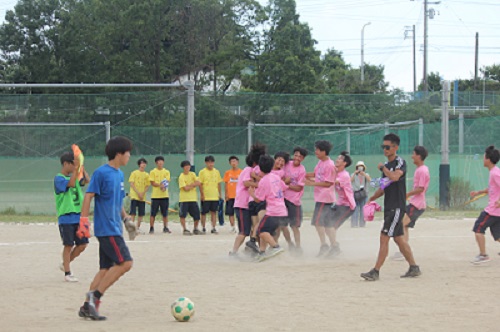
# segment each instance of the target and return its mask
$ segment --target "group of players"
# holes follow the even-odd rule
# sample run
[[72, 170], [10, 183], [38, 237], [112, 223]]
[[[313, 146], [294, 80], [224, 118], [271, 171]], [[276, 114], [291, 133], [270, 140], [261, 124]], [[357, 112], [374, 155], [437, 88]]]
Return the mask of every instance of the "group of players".
[[[281, 229], [290, 246], [297, 253], [301, 253], [299, 228], [302, 220], [301, 199], [304, 186], [314, 186], [315, 209], [311, 223], [317, 231], [320, 241], [319, 255], [332, 257], [341, 252], [335, 233], [353, 211], [353, 195], [349, 174], [344, 170], [352, 163], [348, 153], [342, 152], [333, 163], [329, 156], [332, 145], [326, 141], [316, 141], [315, 146], [315, 156], [319, 159], [313, 173], [306, 173], [302, 163], [308, 151], [298, 147], [294, 149], [293, 161], [286, 163], [286, 154], [278, 153], [275, 159], [265, 153], [265, 145], [255, 144], [246, 158], [247, 167], [242, 171], [237, 180], [234, 207], [238, 220], [239, 231], [230, 255], [234, 257], [247, 236], [252, 236], [246, 246], [257, 252], [257, 261], [269, 258], [283, 251], [276, 239]], [[100, 301], [106, 290], [132, 268], [132, 258], [122, 235], [124, 225], [129, 232], [136, 232], [136, 226], [123, 208], [124, 191], [124, 176], [120, 168], [128, 163], [133, 144], [125, 137], [114, 137], [108, 141], [105, 151], [109, 162], [93, 171], [84, 199], [80, 186], [89, 180], [77, 181], [79, 162], [70, 152], [61, 156], [62, 171], [54, 178], [54, 185], [60, 233], [63, 243], [63, 268], [66, 281], [77, 281], [70, 272], [69, 265], [87, 246], [90, 235], [89, 216], [91, 201], [94, 200], [94, 233], [99, 243], [99, 270], [91, 283], [84, 302], [79, 311], [79, 316], [96, 320], [107, 319], [99, 314]], [[409, 270], [401, 277], [418, 277], [421, 273], [408, 243], [408, 227], [412, 227], [425, 208], [425, 194], [429, 181], [429, 172], [424, 162], [428, 152], [421, 145], [414, 148], [412, 158], [416, 166], [413, 190], [406, 193], [406, 163], [397, 153], [400, 141], [396, 134], [384, 135], [382, 148], [387, 161], [377, 165], [383, 176], [391, 183], [384, 188], [379, 188], [369, 199], [369, 203], [384, 195], [384, 220], [380, 236], [380, 248], [375, 266], [368, 272], [360, 274], [363, 279], [370, 281], [378, 280], [380, 270], [388, 254], [388, 244], [391, 236], [398, 246], [401, 254], [409, 264]], [[495, 240], [500, 241], [500, 170], [496, 165], [500, 158], [500, 152], [492, 146], [486, 149], [483, 160], [490, 173], [489, 186], [486, 190], [471, 192], [471, 196], [489, 194], [489, 204], [475, 222], [473, 229], [480, 252], [471, 263], [478, 264], [490, 261], [485, 248], [485, 230], [489, 227]], [[190, 174], [190, 164], [183, 161], [184, 176], [194, 178], [182, 186], [186, 192], [199, 186], [197, 177]], [[294, 236], [295, 244], [291, 240], [287, 225], [291, 226]], [[410, 198], [410, 204], [406, 206], [406, 198]], [[184, 211], [191, 213], [189, 205]]]

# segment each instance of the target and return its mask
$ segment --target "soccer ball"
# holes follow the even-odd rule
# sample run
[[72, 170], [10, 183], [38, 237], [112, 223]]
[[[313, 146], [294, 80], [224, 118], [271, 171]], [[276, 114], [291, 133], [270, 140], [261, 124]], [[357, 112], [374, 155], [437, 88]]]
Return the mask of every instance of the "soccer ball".
[[194, 304], [189, 298], [183, 297], [181, 297], [172, 303], [171, 307], [171, 311], [174, 318], [178, 321], [182, 322], [186, 322], [190, 320], [194, 314], [195, 313], [194, 308]]

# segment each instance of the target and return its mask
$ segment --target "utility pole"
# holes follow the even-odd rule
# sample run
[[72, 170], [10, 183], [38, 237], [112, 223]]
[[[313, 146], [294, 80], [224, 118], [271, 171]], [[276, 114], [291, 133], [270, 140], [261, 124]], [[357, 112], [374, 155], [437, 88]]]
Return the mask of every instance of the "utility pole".
[[413, 46], [413, 90], [414, 94], [417, 90], [416, 77], [416, 39], [415, 26], [414, 24], [412, 28], [410, 31], [410, 27], [405, 27], [405, 34], [404, 39], [407, 39], [408, 35], [408, 32], [412, 32]]
[[440, 1], [432, 2], [427, 1], [429, 0], [424, 0], [424, 49], [423, 78], [423, 91], [428, 93], [428, 68], [427, 70], [428, 64], [428, 18], [433, 19], [436, 13], [436, 11], [432, 8], [428, 10], [428, 4], [436, 4], [434, 5], [440, 4]]
[[475, 45], [475, 66], [474, 85], [474, 90], [477, 90], [478, 80], [478, 47], [479, 39], [478, 32], [476, 32]]
[[369, 23], [364, 24], [361, 31], [361, 70], [361, 83], [365, 82], [364, 81], [364, 29], [366, 26], [371, 24], [371, 22], [367, 22]]

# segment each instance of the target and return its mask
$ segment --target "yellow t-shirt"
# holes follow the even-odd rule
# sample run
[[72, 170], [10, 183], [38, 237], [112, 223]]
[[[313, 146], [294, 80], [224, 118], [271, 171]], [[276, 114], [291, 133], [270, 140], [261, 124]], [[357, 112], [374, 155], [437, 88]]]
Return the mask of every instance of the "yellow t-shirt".
[[179, 183], [180, 194], [179, 195], [179, 202], [197, 202], [198, 198], [197, 191], [197, 187], [195, 187], [188, 191], [186, 191], [182, 188], [193, 183], [198, 180], [195, 173], [190, 171], [187, 175], [183, 173], [182, 172], [178, 179]]
[[[134, 170], [130, 175], [129, 179], [129, 183], [134, 183], [135, 188], [140, 192], [144, 191], [146, 187], [150, 185], [149, 175], [146, 171]], [[135, 190], [131, 187], [130, 188], [130, 198], [131, 200], [145, 201], [145, 197], [141, 200], [139, 199], [138, 195]]]
[[219, 201], [219, 194], [218, 185], [222, 180], [220, 173], [217, 169], [213, 168], [212, 170], [208, 170], [207, 168], [203, 168], [199, 173], [199, 180], [203, 187], [203, 192], [205, 201]]
[[[159, 168], [156, 168], [150, 171], [150, 173], [149, 180], [159, 184], [165, 179], [170, 182], [170, 172], [166, 169], [164, 168], [160, 170], [157, 169]], [[153, 185], [153, 188], [151, 196], [152, 199], [167, 198], [169, 197], [168, 188], [164, 191], [162, 191], [160, 187], [154, 187]]]

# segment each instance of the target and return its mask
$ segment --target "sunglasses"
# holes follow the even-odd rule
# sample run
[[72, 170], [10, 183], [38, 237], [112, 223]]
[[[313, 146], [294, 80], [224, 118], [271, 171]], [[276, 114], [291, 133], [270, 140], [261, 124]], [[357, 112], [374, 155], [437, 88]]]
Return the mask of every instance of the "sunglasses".
[[389, 145], [381, 145], [381, 148], [386, 150], [390, 150], [391, 148], [391, 146]]

